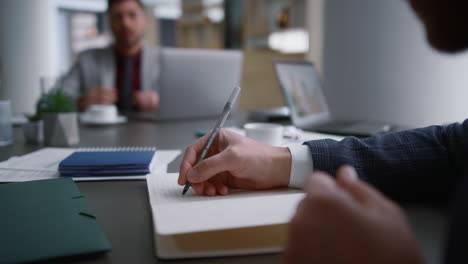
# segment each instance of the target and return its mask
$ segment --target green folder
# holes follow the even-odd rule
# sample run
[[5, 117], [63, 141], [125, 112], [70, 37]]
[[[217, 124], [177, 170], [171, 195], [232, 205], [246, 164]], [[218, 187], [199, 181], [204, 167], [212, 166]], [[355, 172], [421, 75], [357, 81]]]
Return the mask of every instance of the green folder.
[[12, 263], [49, 260], [63, 257], [92, 254], [110, 251], [110, 244], [99, 227], [94, 216], [87, 209], [83, 196], [73, 181], [67, 178], [45, 180], [4, 184], [0, 184], [0, 263]]

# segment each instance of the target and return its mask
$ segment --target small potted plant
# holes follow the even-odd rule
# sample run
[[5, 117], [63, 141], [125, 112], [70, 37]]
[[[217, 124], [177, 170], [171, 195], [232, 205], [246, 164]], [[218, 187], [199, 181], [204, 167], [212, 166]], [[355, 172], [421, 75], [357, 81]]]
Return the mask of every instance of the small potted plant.
[[57, 146], [71, 146], [79, 143], [78, 121], [75, 103], [72, 98], [65, 93], [61, 89], [57, 89], [43, 95], [38, 102], [37, 107], [37, 112], [42, 120], [44, 121], [44, 142], [46, 145]]
[[23, 130], [25, 139], [27, 143], [34, 144], [41, 144], [43, 141], [43, 122], [41, 117], [39, 113], [37, 111], [36, 114], [32, 115], [25, 115], [29, 122], [22, 125]]

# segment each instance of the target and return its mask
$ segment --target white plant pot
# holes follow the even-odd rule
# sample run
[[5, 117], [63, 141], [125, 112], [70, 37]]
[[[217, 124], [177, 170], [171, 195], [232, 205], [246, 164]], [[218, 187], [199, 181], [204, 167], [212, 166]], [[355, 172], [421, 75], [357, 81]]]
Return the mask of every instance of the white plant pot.
[[22, 127], [26, 143], [33, 144], [40, 144], [43, 142], [44, 138], [43, 125], [43, 121], [42, 120], [38, 121], [25, 123]]
[[67, 147], [75, 145], [79, 143], [79, 137], [78, 122], [77, 113], [60, 113], [58, 114], [48, 114], [44, 115], [44, 141], [45, 145], [52, 146], [60, 146]]

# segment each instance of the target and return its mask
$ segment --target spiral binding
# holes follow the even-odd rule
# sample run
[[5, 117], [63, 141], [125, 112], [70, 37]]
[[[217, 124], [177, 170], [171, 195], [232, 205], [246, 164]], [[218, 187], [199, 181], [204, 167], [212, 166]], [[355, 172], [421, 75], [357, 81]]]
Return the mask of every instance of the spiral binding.
[[156, 151], [156, 147], [150, 146], [123, 146], [121, 147], [81, 147], [76, 150], [78, 152], [99, 152], [97, 151], [103, 152], [128, 151]]

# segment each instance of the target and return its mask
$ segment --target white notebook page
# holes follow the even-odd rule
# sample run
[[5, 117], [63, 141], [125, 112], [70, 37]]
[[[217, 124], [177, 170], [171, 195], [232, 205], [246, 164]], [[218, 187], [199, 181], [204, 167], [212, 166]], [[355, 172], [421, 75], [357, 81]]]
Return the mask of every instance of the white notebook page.
[[192, 189], [183, 197], [182, 192], [183, 187], [177, 184], [178, 173], [159, 173], [147, 175], [147, 182], [155, 229], [158, 234], [167, 235], [216, 230], [282, 224], [289, 222], [295, 212], [297, 205], [304, 195], [301, 190], [291, 189], [285, 189], [262, 191], [235, 191], [228, 195], [211, 197], [203, 196], [196, 196]]

